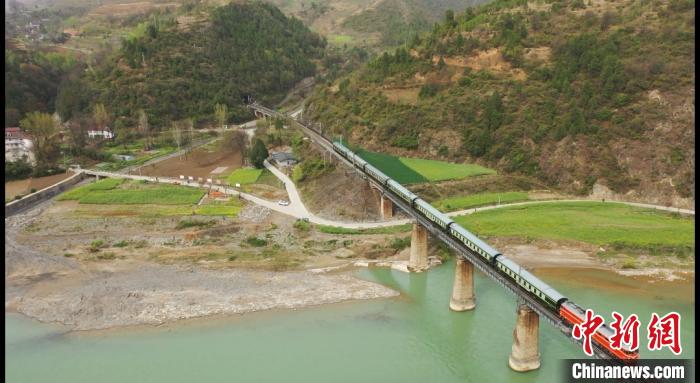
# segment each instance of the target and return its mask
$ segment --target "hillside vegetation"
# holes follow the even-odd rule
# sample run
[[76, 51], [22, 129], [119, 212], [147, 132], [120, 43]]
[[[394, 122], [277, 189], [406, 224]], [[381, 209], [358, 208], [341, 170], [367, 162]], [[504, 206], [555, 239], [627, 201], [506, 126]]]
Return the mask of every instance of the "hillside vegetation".
[[618, 195], [663, 204], [693, 205], [694, 165], [693, 105], [694, 101], [694, 3], [687, 0], [657, 1], [628, 1], [576, 0], [554, 1], [500, 0], [455, 15], [448, 11], [443, 22], [392, 53], [385, 53], [352, 74], [316, 90], [305, 115], [322, 123], [355, 145], [396, 155], [481, 163], [507, 173], [535, 176], [550, 186], [581, 194]]
[[441, 20], [446, 10], [462, 11], [470, 6], [484, 3], [485, 0], [326, 0], [269, 0], [287, 14], [300, 19], [313, 30], [323, 34], [332, 46], [339, 47], [361, 48], [377, 52], [403, 44], [417, 33], [430, 30], [434, 23]]
[[244, 97], [249, 96], [266, 103], [278, 102], [300, 80], [315, 74], [314, 59], [323, 56], [325, 40], [318, 35], [309, 31], [299, 20], [287, 18], [274, 6], [259, 2], [241, 2], [213, 8], [202, 5], [182, 7], [177, 11], [156, 14], [136, 27], [125, 37], [119, 50], [83, 78], [77, 79], [59, 93], [58, 102], [61, 115], [69, 116], [86, 111], [77, 100], [86, 98], [101, 102], [116, 119], [115, 127], [136, 125], [138, 109], [145, 110], [150, 123], [156, 127], [166, 125], [169, 121], [193, 118], [196, 123], [213, 120], [214, 106], [218, 103], [229, 106], [229, 118], [235, 121], [249, 116], [249, 112], [243, 107]]
[[6, 41], [5, 56], [5, 126], [18, 126], [19, 121], [29, 112], [38, 111], [50, 113], [54, 111], [54, 105], [59, 84], [63, 76], [76, 66], [76, 61], [72, 56], [51, 52], [46, 53], [19, 49], [10, 41]]

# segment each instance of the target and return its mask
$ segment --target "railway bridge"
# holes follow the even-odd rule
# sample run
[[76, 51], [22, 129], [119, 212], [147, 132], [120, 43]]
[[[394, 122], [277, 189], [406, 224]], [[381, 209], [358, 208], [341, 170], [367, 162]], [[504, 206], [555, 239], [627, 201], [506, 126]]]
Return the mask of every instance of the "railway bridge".
[[[539, 329], [540, 317], [552, 325], [573, 343], [581, 345], [582, 341], [571, 336], [571, 324], [566, 322], [559, 313], [546, 305], [513, 280], [504, 276], [496, 267], [463, 243], [448, 235], [445, 230], [429, 220], [414, 207], [385, 185], [379, 182], [334, 150], [332, 141], [322, 134], [321, 131], [302, 124], [296, 121], [301, 130], [325, 151], [333, 154], [338, 160], [356, 171], [358, 176], [370, 184], [381, 196], [381, 213], [384, 218], [391, 218], [394, 207], [399, 209], [412, 218], [413, 224], [410, 249], [409, 269], [413, 272], [420, 272], [427, 269], [428, 248], [427, 244], [428, 234], [448, 245], [457, 255], [453, 288], [449, 308], [455, 311], [466, 311], [475, 309], [477, 301], [473, 281], [474, 268], [478, 269], [508, 291], [517, 297], [516, 318], [511, 353], [509, 357], [509, 366], [514, 370], [523, 372], [538, 369], [540, 365], [539, 340]], [[594, 356], [609, 364], [618, 364], [620, 360], [594, 341], [593, 346]], [[252, 103], [247, 106], [252, 109], [257, 116], [289, 118], [290, 117], [257, 103]]]

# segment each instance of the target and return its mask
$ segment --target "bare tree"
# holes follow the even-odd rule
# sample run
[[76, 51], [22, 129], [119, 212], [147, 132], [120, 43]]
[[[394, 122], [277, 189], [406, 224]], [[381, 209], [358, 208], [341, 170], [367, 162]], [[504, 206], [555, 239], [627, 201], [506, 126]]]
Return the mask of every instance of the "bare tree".
[[104, 105], [101, 103], [96, 103], [93, 108], [93, 118], [99, 130], [104, 130], [105, 126], [107, 126], [109, 120], [109, 116]]
[[248, 137], [246, 133], [240, 130], [236, 130], [234, 131], [226, 132], [222, 138], [221, 145], [222, 151], [233, 153], [240, 153], [245, 158], [248, 141]]
[[145, 142], [144, 144], [145, 150], [150, 150], [151, 144], [150, 129], [147, 116], [144, 110], [140, 108], [139, 112], [138, 125], [139, 129], [143, 134], [145, 138]]
[[89, 116], [81, 115], [75, 117], [67, 123], [68, 131], [70, 142], [74, 149], [80, 149], [84, 148], [86, 144], [86, 140], [87, 132], [91, 123]]
[[177, 146], [177, 150], [179, 151], [181, 147], [183, 138], [182, 129], [182, 123], [180, 122], [174, 122], [172, 125], [171, 132], [173, 136], [174, 141]]
[[194, 143], [194, 130], [193, 121], [191, 118], [187, 118], [189, 119], [184, 120], [185, 127], [188, 133], [189, 143], [189, 151], [192, 151]]
[[214, 114], [217, 121], [218, 121], [223, 129], [228, 119], [228, 110], [226, 105], [220, 104], [216, 104], [215, 107], [215, 112]]

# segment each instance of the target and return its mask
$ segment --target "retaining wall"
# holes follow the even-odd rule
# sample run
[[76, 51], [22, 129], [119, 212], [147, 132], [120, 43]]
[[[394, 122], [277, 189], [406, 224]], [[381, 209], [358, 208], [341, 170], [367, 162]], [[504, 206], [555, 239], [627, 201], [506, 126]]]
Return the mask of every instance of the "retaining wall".
[[18, 213], [30, 207], [47, 200], [67, 190], [88, 176], [81, 171], [73, 176], [40, 190], [25, 196], [22, 198], [5, 204], [5, 217], [7, 217]]

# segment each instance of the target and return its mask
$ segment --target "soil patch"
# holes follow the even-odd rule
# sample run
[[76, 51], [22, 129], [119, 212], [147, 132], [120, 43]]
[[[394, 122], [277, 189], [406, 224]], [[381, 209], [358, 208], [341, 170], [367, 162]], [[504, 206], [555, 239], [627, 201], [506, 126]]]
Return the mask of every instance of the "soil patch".
[[158, 176], [179, 177], [180, 175], [205, 178], [209, 178], [220, 173], [214, 173], [217, 169], [224, 168], [228, 171], [236, 169], [242, 166], [242, 157], [240, 153], [236, 152], [224, 152], [218, 149], [199, 148], [186, 155], [174, 157], [151, 165], [146, 166], [141, 169], [141, 174], [151, 176]]

